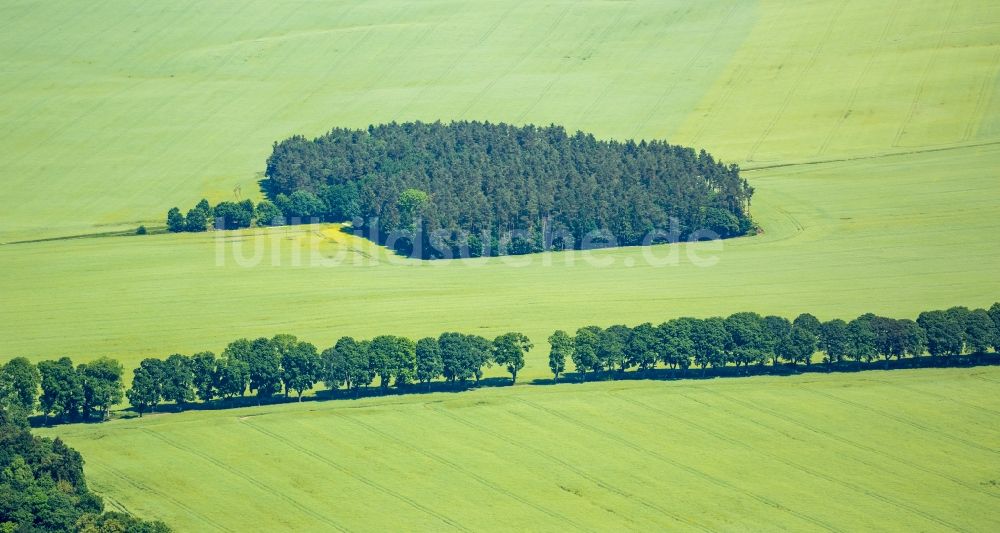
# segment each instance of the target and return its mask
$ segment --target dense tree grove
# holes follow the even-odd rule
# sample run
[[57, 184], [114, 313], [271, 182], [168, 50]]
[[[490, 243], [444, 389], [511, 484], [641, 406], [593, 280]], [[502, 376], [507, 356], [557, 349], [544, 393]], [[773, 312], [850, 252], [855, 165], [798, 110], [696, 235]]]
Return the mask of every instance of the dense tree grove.
[[[722, 238], [746, 234], [753, 226], [748, 213], [752, 190], [734, 165], [726, 166], [705, 152], [657, 141], [603, 141], [581, 132], [570, 135], [560, 126], [538, 127], [476, 122], [416, 123], [374, 125], [363, 131], [339, 128], [311, 141], [299, 135], [275, 144], [266, 169], [266, 187], [275, 200], [267, 215], [256, 217], [270, 224], [278, 210], [285, 219], [354, 220], [371, 231], [367, 233], [404, 254], [427, 258], [529, 253], [549, 249], [578, 248], [613, 244], [636, 245], [685, 238], [712, 238], [712, 234], [693, 234], [705, 229]], [[250, 216], [239, 219], [249, 225]]]
[[[46, 531], [162, 533], [170, 530], [161, 522], [145, 522], [125, 513], [103, 512], [103, 503], [100, 497], [89, 491], [83, 474], [83, 460], [78, 452], [67, 446], [58, 438], [54, 440], [33, 436], [29, 429], [25, 411], [21, 409], [27, 404], [21, 393], [30, 392], [31, 402], [34, 402], [34, 389], [15, 390], [12, 396], [5, 396], [0, 408], [0, 532], [36, 532]], [[23, 374], [25, 360], [15, 359], [4, 366], [4, 378], [16, 377], [18, 386], [38, 387], [38, 379]]]
[[[828, 367], [889, 361], [928, 354], [948, 361], [968, 353], [980, 354], [1000, 348], [1000, 303], [987, 310], [960, 307], [921, 313], [916, 321], [865, 314], [847, 322], [838, 318], [823, 322], [807, 312], [793, 319], [741, 311], [727, 317], [677, 318], [656, 325], [645, 323], [632, 327], [622, 325], [581, 327], [572, 335], [559, 329], [548, 338], [550, 349], [548, 362], [555, 381], [565, 373], [569, 359], [582, 379], [618, 377], [630, 370], [647, 371], [660, 366], [683, 373], [695, 365], [705, 374], [708, 368], [729, 368], [737, 374], [750, 374], [750, 367], [811, 365], [819, 352]], [[231, 341], [218, 357], [211, 352], [144, 359], [133, 371], [132, 385], [124, 395], [140, 416], [168, 401], [177, 411], [197, 400], [204, 402], [248, 396], [265, 401], [276, 395], [301, 397], [318, 384], [355, 395], [375, 384], [382, 393], [393, 387], [405, 391], [410, 385], [426, 387], [438, 378], [458, 387], [481, 380], [485, 368], [495, 364], [506, 369], [514, 383], [533, 344], [523, 333], [508, 332], [491, 340], [475, 335], [447, 331], [436, 338], [412, 339], [384, 334], [369, 340], [344, 336], [323, 351], [289, 334]], [[38, 410], [48, 421], [52, 415], [61, 421], [104, 420], [112, 407], [123, 399], [122, 366], [104, 357], [75, 367], [69, 357], [32, 364], [26, 358], [14, 358], [0, 368], [0, 405], [9, 412], [29, 415]]]

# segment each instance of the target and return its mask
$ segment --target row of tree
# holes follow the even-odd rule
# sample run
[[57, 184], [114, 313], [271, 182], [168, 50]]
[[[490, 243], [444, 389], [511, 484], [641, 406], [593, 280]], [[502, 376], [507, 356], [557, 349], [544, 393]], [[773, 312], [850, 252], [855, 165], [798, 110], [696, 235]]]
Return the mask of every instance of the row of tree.
[[170, 529], [161, 522], [146, 522], [126, 513], [105, 512], [102, 499], [89, 490], [84, 476], [82, 456], [59, 439], [40, 438], [31, 434], [26, 415], [22, 409], [11, 409], [0, 403], [0, 532], [71, 531], [85, 533], [125, 532], [134, 533], [166, 533]]
[[[254, 224], [261, 226], [280, 225], [285, 223], [282, 209], [266, 199], [256, 205], [249, 199], [238, 202], [223, 201], [212, 208], [207, 199], [202, 199], [196, 206], [188, 210], [186, 216], [176, 207], [169, 209], [166, 220], [168, 232], [202, 232], [212, 229], [236, 229], [247, 228]], [[291, 200], [283, 195], [278, 200], [279, 205], [284, 204], [286, 209], [290, 209]], [[302, 201], [300, 194], [296, 201]]]
[[494, 363], [505, 366], [515, 381], [517, 373], [524, 365], [524, 354], [533, 347], [524, 334], [512, 332], [497, 337], [491, 341], [481, 336], [446, 332], [438, 338], [427, 337], [415, 342], [407, 337], [384, 335], [366, 341], [343, 336], [334, 345], [321, 352], [312, 344], [284, 334], [269, 338], [239, 339], [229, 344], [219, 357], [208, 351], [189, 356], [174, 354], [163, 360], [152, 358], [144, 359], [135, 370], [132, 385], [126, 394], [130, 402], [139, 413], [154, 409], [162, 401], [171, 401], [180, 406], [195, 400], [210, 401], [216, 398], [232, 398], [250, 393], [261, 399], [294, 392], [300, 401], [303, 394], [322, 381], [330, 389], [345, 388], [356, 393], [372, 385], [377, 378], [382, 390], [417, 383], [426, 384], [441, 377], [452, 383], [481, 379], [484, 368]]
[[567, 359], [571, 359], [577, 371], [582, 373], [623, 372], [632, 368], [647, 370], [661, 363], [670, 368], [685, 370], [693, 365], [716, 368], [731, 365], [742, 369], [751, 365], [812, 364], [815, 353], [822, 352], [826, 363], [835, 364], [844, 361], [869, 362], [920, 356], [927, 353], [933, 356], [954, 356], [966, 353], [985, 353], [989, 348], [1000, 349], [1000, 302], [988, 310], [961, 307], [920, 313], [918, 320], [888, 318], [868, 313], [848, 322], [838, 319], [822, 322], [809, 313], [801, 314], [792, 321], [780, 316], [764, 316], [751, 312], [738, 312], [727, 317], [695, 318], [677, 318], [655, 326], [648, 322], [632, 328], [619, 324], [605, 328], [590, 326], [580, 328], [573, 337], [564, 331], [556, 331], [550, 338], [550, 368], [556, 378], [564, 371]]
[[121, 363], [104, 357], [75, 367], [69, 358], [42, 361], [36, 365], [22, 357], [12, 359], [0, 369], [0, 405], [29, 415], [38, 409], [46, 419], [51, 415], [63, 421], [106, 419], [110, 407], [126, 398], [140, 414], [154, 409], [163, 401], [173, 402], [180, 407], [197, 400], [208, 402], [218, 398], [228, 399], [252, 394], [262, 400], [281, 394], [301, 396], [321, 381], [330, 389], [344, 387], [356, 393], [372, 385], [377, 378], [382, 389], [416, 383], [427, 383], [442, 377], [452, 383], [479, 380], [485, 367], [497, 364], [506, 367], [514, 380], [525, 362], [524, 356], [533, 346], [524, 334], [510, 332], [490, 340], [477, 335], [447, 333], [414, 341], [406, 337], [383, 335], [366, 341], [344, 336], [333, 346], [321, 352], [312, 344], [282, 333], [271, 338], [239, 339], [230, 343], [219, 356], [209, 351], [188, 356], [174, 353], [164, 359], [146, 358], [135, 368], [131, 388], [124, 390]]
[[742, 235], [753, 229], [748, 210], [753, 190], [740, 176], [738, 166], [719, 163], [708, 153], [659, 141], [603, 141], [582, 132], [568, 134], [562, 126], [535, 127], [481, 122], [423, 123], [383, 124], [363, 130], [336, 128], [312, 141], [298, 135], [275, 144], [267, 163], [265, 188], [272, 197], [302, 195], [304, 209], [291, 212], [277, 202], [285, 217], [316, 215], [332, 221], [360, 220], [369, 235], [405, 254], [426, 258], [528, 253], [544, 250], [589, 247], [595, 231], [610, 244], [630, 245], [689, 238], [699, 230], [711, 230], [715, 238]]
[[[182, 408], [190, 402], [241, 397], [249, 393], [262, 400], [281, 394], [301, 396], [321, 382], [330, 390], [344, 389], [357, 394], [377, 381], [381, 389], [429, 383], [440, 378], [454, 384], [481, 380], [484, 369], [494, 364], [506, 368], [515, 383], [533, 343], [522, 333], [510, 332], [489, 340], [481, 336], [450, 332], [414, 341], [402, 336], [381, 335], [367, 341], [345, 336], [321, 352], [312, 344], [284, 334], [269, 338], [239, 339], [230, 343], [218, 357], [212, 352], [144, 359], [135, 370], [130, 390], [124, 392], [121, 364], [105, 357], [76, 367], [69, 358], [43, 361], [36, 366], [24, 358], [15, 358], [0, 368], [0, 405], [31, 414], [37, 407], [47, 419], [51, 414], [63, 420], [106, 419], [110, 407], [121, 402], [124, 395], [140, 414], [155, 409], [162, 401], [172, 402]], [[822, 322], [807, 312], [793, 319], [747, 312], [735, 313], [727, 317], [672, 319], [657, 326], [647, 323], [636, 326], [582, 327], [573, 336], [561, 330], [550, 335], [549, 366], [556, 380], [566, 371], [568, 360], [585, 379], [601, 374], [612, 378], [631, 369], [650, 370], [662, 364], [671, 369], [734, 367], [743, 372], [752, 365], [810, 365], [818, 351], [830, 365], [848, 361], [867, 362], [923, 356], [947, 357], [1000, 349], [1000, 302], [988, 310], [958, 307], [921, 313], [915, 321], [864, 314], [848, 322], [838, 319]]]
[[29, 416], [38, 408], [46, 417], [53, 413], [64, 420], [103, 420], [107, 418], [111, 407], [122, 402], [124, 390], [123, 381], [123, 367], [118, 361], [104, 357], [75, 366], [70, 358], [64, 357], [57, 360], [44, 360], [35, 365], [23, 357], [16, 357], [0, 367], [0, 407]]

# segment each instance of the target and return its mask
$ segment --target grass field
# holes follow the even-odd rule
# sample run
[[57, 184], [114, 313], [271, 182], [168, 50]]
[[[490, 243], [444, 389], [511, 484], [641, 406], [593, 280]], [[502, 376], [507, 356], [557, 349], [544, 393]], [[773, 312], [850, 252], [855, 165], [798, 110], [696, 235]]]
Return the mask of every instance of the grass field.
[[[901, 317], [952, 305], [985, 306], [999, 299], [1000, 95], [1000, 4], [989, 1], [509, 1], [149, 2], [102, 0], [82, 9], [75, 2], [12, 1], [0, 4], [0, 169], [0, 359], [115, 356], [129, 368], [143, 357], [221, 348], [234, 337], [291, 333], [325, 347], [342, 335], [526, 332], [540, 346], [529, 355], [523, 381], [547, 375], [544, 338], [554, 329], [726, 314], [739, 310], [849, 318], [868, 311]], [[90, 483], [112, 503], [187, 531], [248, 529], [654, 529], [997, 530], [999, 369], [966, 369], [671, 383], [642, 382], [491, 389], [470, 393], [159, 416], [50, 430], [84, 452]], [[318, 135], [330, 127], [417, 119], [469, 119], [562, 125], [608, 138], [661, 138], [702, 148], [742, 166], [756, 191], [752, 211], [765, 233], [751, 238], [694, 245], [531, 256], [521, 268], [501, 259], [435, 263], [400, 261], [332, 226], [255, 232], [84, 238], [18, 243], [161, 224], [167, 208], [241, 196], [253, 198], [272, 142], [296, 133]], [[295, 264], [296, 249], [314, 248], [320, 258], [342, 258], [336, 267]], [[234, 243], [264, 258], [256, 267], [239, 266]], [[645, 253], [659, 258], [678, 252], [675, 266], [650, 267]], [[700, 268], [688, 252], [718, 260]]]
[[[921, 310], [954, 305], [986, 306], [1000, 299], [999, 245], [987, 237], [1000, 231], [995, 205], [1000, 189], [995, 170], [1000, 162], [1000, 145], [895, 158], [799, 166], [752, 173], [760, 191], [755, 212], [767, 231], [759, 237], [724, 242], [721, 252], [710, 250], [717, 242], [692, 246], [703, 258], [717, 258], [715, 267], [699, 267], [688, 258], [688, 245], [679, 245], [677, 266], [650, 267], [641, 248], [598, 251], [589, 263], [578, 253], [518, 258], [512, 262], [532, 261], [533, 266], [517, 267], [500, 260], [452, 262], [395, 261], [367, 242], [328, 228], [321, 238], [302, 228], [280, 229], [262, 236], [174, 235], [69, 240], [0, 247], [0, 289], [9, 303], [0, 309], [0, 334], [6, 339], [4, 351], [39, 359], [65, 353], [83, 359], [108, 354], [133, 366], [144, 356], [212, 350], [218, 353], [231, 339], [289, 332], [325, 347], [342, 335], [370, 336], [390, 332], [416, 337], [454, 330], [490, 335], [520, 329], [542, 346], [533, 352], [522, 375], [527, 378], [547, 376], [545, 339], [556, 328], [574, 329], [587, 324], [659, 322], [675, 316], [724, 314], [747, 309], [790, 316], [809, 310], [824, 319], [855, 316], [867, 311], [912, 318]], [[292, 266], [295, 248], [307, 250], [312, 244], [323, 259], [341, 258], [336, 266], [312, 266], [304, 251], [300, 266]], [[255, 267], [241, 267], [235, 257], [251, 257], [257, 248], [263, 263]], [[669, 247], [652, 249], [654, 257], [668, 257]], [[224, 267], [215, 266], [220, 245]], [[235, 249], [232, 241], [240, 239], [244, 248]]]
[[1000, 140], [1000, 98], [996, 98], [1000, 7], [991, 1], [780, 2], [639, 0], [630, 2], [558, 0], [543, 3], [513, 0], [413, 2], [394, 0], [320, 2], [144, 2], [103, 0], [81, 11], [71, 2], [12, 1], [3, 3], [0, 39], [0, 131], [5, 132], [0, 158], [5, 175], [0, 204], [0, 242], [93, 232], [161, 220], [169, 206], [230, 198], [235, 186], [251, 197], [272, 142], [296, 133], [318, 135], [333, 126], [360, 126], [391, 120], [483, 119], [544, 124], [555, 122], [610, 138], [653, 137], [703, 147], [733, 162], [753, 164], [839, 158]]
[[489, 389], [463, 394], [440, 394], [156, 416], [53, 430], [85, 455], [91, 485], [118, 506], [166, 520], [181, 530], [569, 530], [802, 530], [994, 531], [1000, 527], [1000, 427], [1000, 368], [900, 371], [674, 382], [630, 382]]
[[[752, 210], [766, 234], [724, 243], [713, 268], [695, 268], [683, 252], [677, 266], [650, 268], [639, 249], [597, 253], [615, 263], [600, 267], [562, 255], [533, 257], [534, 266], [516, 269], [501, 261], [443, 264], [353, 263], [335, 268], [296, 267], [290, 259], [299, 229], [260, 246], [269, 260], [254, 268], [217, 264], [219, 234], [80, 239], [0, 245], [0, 329], [6, 354], [41, 358], [67, 354], [82, 360], [110, 354], [132, 365], [144, 356], [222, 348], [232, 338], [288, 332], [325, 346], [344, 334], [364, 336], [390, 331], [415, 336], [458, 330], [491, 334], [517, 328], [541, 342], [552, 330], [596, 323], [659, 321], [683, 314], [725, 314], [738, 310], [851, 318], [867, 310], [906, 317], [930, 307], [989, 304], [1000, 297], [998, 228], [994, 199], [1000, 194], [1000, 98], [996, 98], [1000, 10], [993, 2], [912, 3], [588, 2], [389, 2], [250, 5], [220, 2], [196, 10], [185, 4], [108, 1], [68, 18], [58, 2], [6, 4], [7, 31], [0, 33], [0, 67], [5, 73], [0, 124], [10, 134], [0, 150], [5, 176], [0, 203], [0, 241], [17, 241], [133, 227], [140, 221], [158, 223], [169, 206], [231, 197], [234, 186], [252, 197], [271, 142], [296, 132], [318, 134], [334, 124], [359, 126], [387, 120], [471, 118], [561, 124], [613, 137], [658, 137], [702, 147], [753, 170], [746, 173], [757, 191]], [[384, 252], [327, 230], [323, 254], [384, 258]], [[525, 377], [546, 373], [542, 354], [531, 357]], [[272, 267], [270, 247], [285, 258]]]

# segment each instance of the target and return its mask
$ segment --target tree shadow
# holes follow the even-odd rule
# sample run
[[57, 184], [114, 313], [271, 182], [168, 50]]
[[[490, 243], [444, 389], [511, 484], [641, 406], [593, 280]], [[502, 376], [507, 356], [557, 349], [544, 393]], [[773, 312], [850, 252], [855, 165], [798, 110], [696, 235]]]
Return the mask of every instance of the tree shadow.
[[[565, 373], [557, 380], [550, 378], [538, 378], [522, 383], [526, 386], [545, 386], [617, 381], [699, 381], [717, 379], [741, 378], [753, 376], [795, 376], [813, 373], [851, 373], [926, 368], [964, 368], [984, 366], [1000, 366], [1000, 353], [941, 357], [928, 356], [863, 362], [849, 361], [804, 365], [784, 364], [776, 365], [755, 365], [744, 367], [693, 368], [683, 369], [656, 368], [632, 371], [574, 372]], [[298, 403], [357, 400], [420, 394], [458, 393], [481, 388], [508, 387], [513, 385], [509, 377], [495, 376], [474, 380], [450, 382], [411, 383], [385, 388], [378, 386], [349, 390], [340, 388], [317, 391], [311, 396], [302, 397], [278, 395], [268, 397], [244, 396], [181, 404], [165, 403], [143, 414], [177, 413], [187, 411], [208, 411]], [[99, 424], [106, 421], [78, 418], [66, 420], [47, 419], [41, 415], [34, 415], [28, 419], [33, 427], [49, 427], [71, 423]], [[140, 415], [133, 406], [116, 412], [116, 419], [136, 418]]]
[[872, 361], [843, 361], [835, 363], [819, 363], [807, 365], [786, 364], [772, 365], [754, 365], [743, 367], [734, 366], [679, 369], [658, 368], [623, 372], [617, 371], [608, 371], [584, 373], [576, 372], [565, 373], [556, 381], [550, 378], [535, 378], [529, 384], [539, 386], [548, 386], [556, 384], [640, 380], [667, 381], [692, 380], [708, 380], [720, 378], [739, 378], [755, 376], [795, 376], [813, 373], [854, 373], [872, 371], [888, 371], [904, 369], [935, 368], [955, 368], [1000, 365], [1000, 353], [940, 357], [928, 356]]

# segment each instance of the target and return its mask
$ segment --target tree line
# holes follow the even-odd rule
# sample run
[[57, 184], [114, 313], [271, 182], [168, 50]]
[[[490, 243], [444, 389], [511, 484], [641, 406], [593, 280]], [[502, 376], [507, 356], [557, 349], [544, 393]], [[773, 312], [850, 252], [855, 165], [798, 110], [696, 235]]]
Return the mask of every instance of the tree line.
[[549, 365], [556, 380], [565, 369], [568, 358], [584, 376], [605, 373], [621, 373], [634, 368], [644, 372], [662, 363], [665, 367], [685, 371], [694, 365], [704, 369], [730, 366], [744, 371], [753, 365], [811, 365], [816, 352], [822, 353], [824, 364], [834, 365], [852, 361], [859, 364], [922, 356], [951, 357], [969, 353], [984, 353], [989, 349], [1000, 350], [1000, 303], [996, 303], [988, 310], [962, 307], [922, 312], [916, 320], [890, 318], [867, 313], [847, 322], [838, 318], [821, 323], [813, 314], [802, 313], [793, 320], [777, 316], [765, 316], [752, 312], [740, 312], [724, 317], [695, 318], [685, 317], [673, 319], [656, 326], [648, 322], [631, 328], [623, 325], [614, 325], [607, 328], [589, 326], [578, 329], [573, 336], [561, 330], [549, 337], [550, 350]]
[[[287, 333], [268, 338], [234, 340], [217, 356], [211, 352], [144, 359], [135, 370], [131, 388], [124, 390], [122, 364], [105, 357], [77, 366], [67, 357], [33, 363], [20, 356], [0, 366], [0, 531], [112, 531], [167, 532], [164, 523], [143, 521], [125, 513], [105, 512], [100, 498], [87, 489], [80, 455], [60, 441], [31, 436], [27, 420], [34, 411], [66, 421], [107, 419], [110, 408], [126, 398], [141, 416], [166, 400], [181, 409], [192, 402], [253, 395], [261, 401], [281, 394], [299, 397], [322, 382], [327, 388], [357, 394], [377, 381], [379, 390], [423, 387], [440, 378], [451, 384], [478, 383], [487, 367], [496, 364], [506, 368], [514, 383], [533, 344], [523, 333], [509, 332], [490, 340], [480, 336], [452, 332], [416, 340], [388, 334], [361, 340], [345, 336], [324, 351]], [[818, 351], [828, 366], [930, 356], [952, 360], [969, 353], [1000, 352], [1000, 302], [985, 310], [962, 307], [922, 312], [915, 320], [890, 318], [867, 313], [849, 321], [835, 319], [824, 322], [805, 312], [794, 319], [740, 311], [727, 317], [677, 318], [656, 325], [581, 327], [572, 335], [559, 329], [549, 337], [549, 368], [558, 381], [571, 361], [581, 379], [617, 379], [633, 368], [642, 373], [661, 365], [685, 374], [690, 367], [727, 368], [746, 374], [751, 366], [811, 365]]]
[[582, 132], [568, 134], [562, 126], [539, 127], [464, 121], [448, 123], [389, 123], [360, 130], [336, 128], [312, 141], [297, 135], [276, 144], [267, 162], [265, 187], [283, 216], [354, 222], [358, 228], [401, 253], [427, 258], [514, 254], [595, 246], [595, 234], [604, 245], [637, 245], [692, 238], [721, 238], [744, 235], [753, 228], [748, 209], [753, 190], [739, 174], [738, 166], [722, 164], [706, 152], [656, 141], [603, 141]]
[[[378, 391], [411, 390], [441, 379], [452, 385], [479, 384], [485, 368], [497, 365], [506, 369], [513, 384], [525, 363], [525, 354], [533, 348], [531, 340], [520, 332], [508, 332], [490, 340], [478, 335], [449, 332], [415, 341], [403, 336], [385, 335], [360, 340], [346, 335], [324, 350], [288, 334], [231, 341], [218, 356], [212, 352], [143, 359], [134, 371], [131, 387], [125, 391], [121, 364], [105, 357], [76, 367], [68, 357], [31, 364], [26, 358], [14, 358], [0, 369], [0, 405], [30, 414], [37, 409], [47, 422], [52, 416], [61, 421], [104, 420], [112, 407], [126, 398], [140, 416], [167, 401], [182, 409], [189, 404], [254, 395], [261, 402], [280, 395], [301, 397], [322, 382], [329, 390], [357, 395], [377, 383]], [[822, 353], [825, 365], [868, 363], [928, 355], [945, 358], [1000, 349], [1000, 302], [988, 310], [957, 307], [920, 313], [916, 320], [890, 318], [868, 313], [849, 321], [835, 319], [823, 322], [806, 312], [793, 319], [742, 311], [725, 317], [677, 318], [656, 325], [646, 323], [635, 326], [582, 327], [572, 335], [559, 329], [549, 337], [549, 369], [558, 381], [571, 361], [581, 379], [616, 378], [635, 368], [641, 373], [662, 366], [685, 373], [693, 366], [706, 370], [729, 367], [746, 375], [751, 367], [813, 365], [816, 352]]]
[[75, 367], [70, 357], [42, 361], [35, 365], [23, 357], [13, 358], [0, 369], [0, 405], [29, 415], [38, 410], [46, 422], [53, 418], [63, 422], [106, 420], [111, 407], [127, 399], [140, 416], [167, 400], [181, 408], [195, 401], [209, 402], [216, 399], [230, 399], [251, 394], [262, 400], [283, 394], [287, 397], [294, 393], [300, 401], [305, 392], [322, 382], [330, 389], [344, 388], [357, 394], [377, 381], [380, 389], [428, 383], [441, 377], [452, 384], [478, 383], [486, 367], [496, 364], [504, 366], [515, 380], [525, 363], [524, 355], [533, 347], [526, 335], [515, 332], [507, 333], [490, 340], [480, 336], [451, 332], [414, 341], [402, 336], [382, 335], [369, 339], [340, 338], [334, 345], [320, 352], [314, 345], [287, 334], [252, 339], [241, 338], [229, 343], [219, 356], [207, 351], [191, 355], [173, 354], [165, 358], [145, 358], [134, 371], [131, 387], [125, 390], [122, 364], [106, 357]]
[[170, 529], [161, 522], [147, 522], [125, 513], [104, 510], [103, 500], [88, 489], [83, 470], [83, 460], [80, 454], [57, 438], [53, 440], [32, 435], [24, 410], [12, 409], [6, 404], [0, 404], [0, 532], [12, 532], [71, 531], [85, 533], [125, 532], [134, 533], [167, 533]]
[[[202, 232], [212, 229], [237, 229], [248, 228], [255, 224], [261, 226], [281, 225], [286, 222], [282, 209], [268, 200], [263, 200], [256, 205], [250, 200], [244, 200], [239, 202], [223, 201], [212, 207], [206, 198], [183, 214], [179, 208], [173, 207], [167, 212], [166, 225], [169, 232]], [[280, 203], [285, 204], [285, 211], [295, 212], [289, 205], [288, 197], [282, 197]], [[297, 195], [295, 200], [300, 203], [302, 195]]]

